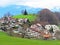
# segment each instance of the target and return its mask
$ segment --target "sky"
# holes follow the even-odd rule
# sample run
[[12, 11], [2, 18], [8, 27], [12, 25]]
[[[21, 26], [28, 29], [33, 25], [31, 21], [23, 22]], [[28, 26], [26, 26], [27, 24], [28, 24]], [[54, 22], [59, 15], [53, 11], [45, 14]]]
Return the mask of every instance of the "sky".
[[[5, 13], [9, 12], [12, 13], [13, 15], [20, 14], [20, 11], [24, 8], [25, 9], [24, 7], [23, 8], [21, 8], [21, 5], [25, 6], [32, 7], [32, 9], [28, 8], [29, 11], [32, 11], [33, 8], [41, 8], [44, 9], [44, 8], [50, 9], [50, 10], [53, 10], [53, 11], [60, 11], [60, 0], [0, 0], [0, 17], [3, 17]], [[33, 10], [33, 11], [36, 11], [36, 10]], [[22, 9], [20, 10], [20, 9]]]
[[56, 7], [60, 8], [60, 0], [0, 0], [0, 7], [5, 7], [11, 5], [21, 5], [30, 6], [36, 8], [46, 8], [50, 9]]

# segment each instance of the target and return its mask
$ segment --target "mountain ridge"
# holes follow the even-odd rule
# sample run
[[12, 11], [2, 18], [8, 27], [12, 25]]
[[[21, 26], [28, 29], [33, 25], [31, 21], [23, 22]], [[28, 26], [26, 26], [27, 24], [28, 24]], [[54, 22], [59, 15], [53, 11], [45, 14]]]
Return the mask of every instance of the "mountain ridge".
[[[39, 12], [37, 11], [40, 11], [44, 8], [36, 8], [27, 6], [21, 5], [10, 5], [6, 7], [0, 7], [0, 11], [1, 9], [0, 13], [0, 17], [1, 17], [5, 16], [3, 15], [9, 12], [13, 15], [21, 14], [23, 10], [24, 12], [25, 8], [29, 14], [35, 14]], [[60, 8], [56, 8], [56, 7], [52, 9], [49, 9], [54, 12], [56, 12], [54, 11], [60, 12], [59, 10]]]

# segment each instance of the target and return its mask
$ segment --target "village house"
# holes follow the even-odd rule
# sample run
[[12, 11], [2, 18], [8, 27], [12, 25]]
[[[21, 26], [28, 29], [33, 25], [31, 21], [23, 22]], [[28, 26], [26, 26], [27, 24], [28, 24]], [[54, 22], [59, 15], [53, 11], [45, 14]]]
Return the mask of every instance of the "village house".
[[53, 32], [51, 34], [53, 39], [56, 39], [56, 35], [55, 37], [57, 31], [60, 31], [59, 27], [56, 25], [45, 25], [45, 28], [51, 32]]
[[[4, 17], [0, 19], [0, 29], [2, 30], [9, 33], [10, 35], [17, 35], [18, 36], [19, 35], [19, 36], [22, 35], [22, 37], [26, 37], [26, 38], [36, 38], [36, 39], [42, 39], [43, 38], [43, 39], [46, 39], [49, 38], [51, 36], [51, 37], [56, 39], [55, 33], [57, 35], [57, 33], [56, 32], [59, 31], [59, 27], [57, 25], [50, 25], [50, 24], [48, 24], [48, 22], [39, 22], [39, 23], [33, 23], [32, 25], [29, 25], [30, 22], [29, 19], [25, 18], [24, 19], [15, 19], [15, 18], [10, 17], [9, 15], [8, 17]], [[51, 32], [51, 30], [53, 31]], [[46, 37], [48, 37], [46, 38]], [[47, 36], [46, 35], [47, 35]], [[46, 37], [45, 36], [46, 36]]]
[[42, 26], [40, 26], [42, 25], [38, 23], [36, 24], [30, 26], [32, 27], [28, 28], [27, 29], [27, 35], [31, 37], [29, 38], [33, 37], [39, 39], [43, 38], [41, 37], [42, 35], [40, 34], [43, 34], [43, 30], [44, 31]]

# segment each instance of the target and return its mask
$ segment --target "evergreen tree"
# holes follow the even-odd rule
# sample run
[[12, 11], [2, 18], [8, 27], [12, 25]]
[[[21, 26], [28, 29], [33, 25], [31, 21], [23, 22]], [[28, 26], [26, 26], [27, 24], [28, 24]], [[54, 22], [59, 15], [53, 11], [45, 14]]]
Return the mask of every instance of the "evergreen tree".
[[23, 13], [24, 15], [28, 15], [27, 10], [26, 12], [26, 8], [25, 11]]

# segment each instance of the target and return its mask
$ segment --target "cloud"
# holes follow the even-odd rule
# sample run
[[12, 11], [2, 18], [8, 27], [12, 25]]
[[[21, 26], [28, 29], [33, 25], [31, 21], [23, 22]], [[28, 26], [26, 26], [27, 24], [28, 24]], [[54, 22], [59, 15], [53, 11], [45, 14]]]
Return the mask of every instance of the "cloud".
[[46, 8], [50, 9], [56, 7], [60, 8], [60, 0], [0, 0], [0, 7], [4, 6], [13, 5], [23, 5], [30, 6], [35, 8], [39, 7], [37, 8]]
[[23, 2], [19, 0], [0, 0], [0, 7], [2, 7], [10, 5], [15, 5], [19, 3], [17, 2]]
[[35, 1], [29, 1], [24, 4], [30, 6], [37, 8], [37, 7], [42, 8], [51, 8], [56, 7], [60, 7], [60, 0], [39, 0]]

